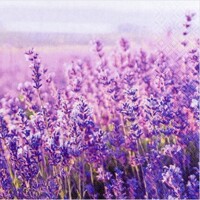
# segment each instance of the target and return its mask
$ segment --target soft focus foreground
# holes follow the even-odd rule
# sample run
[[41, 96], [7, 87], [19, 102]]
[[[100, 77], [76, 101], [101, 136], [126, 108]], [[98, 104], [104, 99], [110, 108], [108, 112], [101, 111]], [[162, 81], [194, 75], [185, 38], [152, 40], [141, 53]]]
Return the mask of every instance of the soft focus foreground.
[[[22, 78], [28, 80], [19, 84], [15, 92], [4, 94], [9, 88], [10, 84], [5, 84], [1, 78], [1, 89], [0, 112], [0, 199], [16, 199], [70, 199], [74, 198], [83, 199], [182, 199], [199, 199], [199, 141], [198, 134], [199, 106], [198, 101], [199, 50], [200, 42], [198, 38], [190, 37], [189, 30], [194, 14], [186, 16], [185, 30], [183, 34], [184, 39], [172, 49], [164, 48], [161, 52], [157, 45], [144, 49], [136, 49], [131, 41], [122, 38], [115, 48], [106, 48], [101, 40], [94, 40], [93, 45], [93, 52], [84, 57], [69, 59], [65, 67], [52, 73], [42, 63], [38, 54], [32, 48], [25, 53], [26, 57], [30, 64], [30, 68], [26, 68]], [[14, 77], [16, 72], [11, 70], [6, 76], [11, 82], [16, 83], [20, 77]], [[25, 75], [28, 71], [32, 76], [32, 80]], [[168, 37], [163, 46], [170, 42]]]

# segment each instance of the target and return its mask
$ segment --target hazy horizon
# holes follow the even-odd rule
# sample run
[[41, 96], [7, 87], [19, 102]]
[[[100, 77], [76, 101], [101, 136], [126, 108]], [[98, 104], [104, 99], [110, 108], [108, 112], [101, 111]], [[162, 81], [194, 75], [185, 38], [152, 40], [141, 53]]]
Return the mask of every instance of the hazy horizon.
[[70, 1], [46, 1], [48, 0], [38, 1], [0, 1], [0, 8], [1, 17], [0, 22], [0, 32], [14, 32], [33, 33], [37, 32], [42, 33], [69, 33], [92, 34], [103, 34], [120, 32], [130, 32], [134, 29], [150, 31], [163, 32], [170, 28], [175, 28], [179, 29], [183, 24], [179, 22], [184, 22], [184, 14], [191, 12], [197, 12], [196, 20], [194, 22], [193, 26], [198, 28], [199, 20], [198, 22], [199, 14], [199, 1], [145, 1], [113, 1], [109, 0], [97, 1], [76, 1], [78, 0]]

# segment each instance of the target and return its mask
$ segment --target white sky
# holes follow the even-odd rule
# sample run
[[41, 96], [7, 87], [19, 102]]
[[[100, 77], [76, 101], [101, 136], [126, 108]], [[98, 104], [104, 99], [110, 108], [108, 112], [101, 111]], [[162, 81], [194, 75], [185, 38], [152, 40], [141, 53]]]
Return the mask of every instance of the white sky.
[[176, 10], [189, 9], [187, 10], [193, 9], [197, 10], [199, 7], [199, 0], [1, 0], [0, 5], [0, 6], [4, 7], [5, 6], [21, 6], [30, 7], [51, 8], [61, 8], [66, 7], [71, 9], [82, 8], [90, 8], [90, 9], [94, 8], [109, 9], [119, 11], [126, 11], [130, 10], [131, 11], [136, 9], [139, 10], [151, 10], [155, 8], [155, 7], [159, 7], [164, 9], [166, 10], [170, 10], [172, 5], [173, 5], [178, 9]]
[[199, 15], [200, 5], [200, 0], [153, 0], [155, 1], [149, 0], [64, 0], [26, 0], [22, 1], [16, 0], [0, 0], [0, 30], [4, 29], [8, 31], [37, 32], [61, 32], [84, 33], [103, 33], [115, 31], [119, 25], [128, 23], [137, 27], [142, 26], [150, 29], [154, 26], [161, 24], [164, 26], [172, 26], [177, 21], [184, 20], [184, 14], [191, 11], [196, 11]]

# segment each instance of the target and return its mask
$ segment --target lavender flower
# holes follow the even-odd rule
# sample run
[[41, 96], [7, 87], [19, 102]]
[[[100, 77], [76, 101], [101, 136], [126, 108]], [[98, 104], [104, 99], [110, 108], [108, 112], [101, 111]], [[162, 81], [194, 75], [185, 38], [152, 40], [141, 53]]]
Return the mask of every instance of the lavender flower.
[[121, 38], [120, 43], [120, 45], [123, 50], [123, 51], [127, 51], [129, 49], [130, 45], [128, 41], [129, 40], [124, 39], [126, 38]]
[[9, 131], [8, 130], [6, 121], [4, 120], [2, 116], [0, 116], [0, 133], [1, 133], [0, 137], [3, 138], [4, 138], [8, 135]]
[[187, 185], [187, 190], [188, 198], [191, 199], [198, 199], [199, 197], [199, 182], [196, 177], [195, 175], [190, 175], [189, 178]]
[[41, 68], [40, 64], [41, 65], [40, 61], [38, 57], [38, 54], [34, 52], [34, 49], [32, 49], [28, 51], [24, 54], [29, 58], [27, 59], [31, 62], [31, 66], [30, 66], [32, 69], [33, 74], [32, 75], [32, 79], [34, 82], [34, 86], [32, 86], [38, 90], [42, 85], [41, 82], [42, 81], [41, 77], [42, 75]]
[[163, 179], [162, 177], [162, 182], [166, 184], [169, 188], [168, 190], [172, 190], [168, 193], [178, 198], [184, 198], [185, 196], [185, 189], [182, 176], [182, 172], [181, 172], [180, 168], [179, 168], [174, 165], [170, 165], [169, 167], [165, 167], [164, 170], [163, 175], [162, 173]]

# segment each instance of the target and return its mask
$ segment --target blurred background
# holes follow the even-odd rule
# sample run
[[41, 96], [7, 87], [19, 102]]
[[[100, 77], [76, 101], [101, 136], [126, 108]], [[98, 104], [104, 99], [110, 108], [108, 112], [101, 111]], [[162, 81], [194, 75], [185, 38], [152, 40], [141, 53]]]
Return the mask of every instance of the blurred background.
[[[163, 34], [170, 31], [175, 33], [181, 28], [184, 21], [184, 14], [192, 12], [199, 13], [200, 7], [200, 1], [188, 0], [153, 0], [70, 0], [27, 0], [19, 1], [21, 0], [0, 0], [0, 44], [8, 44], [20, 47], [24, 47], [28, 45], [41, 45], [45, 44], [49, 45], [78, 44], [88, 44], [90, 39], [101, 36], [108, 43], [112, 43], [119, 35], [128, 34], [133, 36], [135, 40], [139, 41], [150, 34]], [[194, 20], [193, 29], [198, 29], [198, 20]]]
[[[150, 46], [152, 50], [156, 45], [161, 47], [166, 44], [166, 38], [174, 37], [173, 46], [177, 48], [178, 40], [182, 35], [183, 29], [183, 23], [185, 23], [185, 14], [196, 13], [191, 29], [191, 34], [199, 36], [199, 26], [200, 22], [199, 18], [200, 2], [199, 0], [127, 0], [32, 0], [0, 0], [0, 77], [2, 84], [12, 84], [15, 88], [17, 83], [23, 81], [23, 76], [27, 76], [28, 64], [24, 58], [24, 52], [34, 46], [42, 58], [42, 63], [56, 72], [72, 59], [86, 55], [91, 53], [90, 41], [97, 38], [102, 40], [108, 50], [113, 47], [122, 36], [130, 40], [134, 48]], [[16, 82], [12, 82], [7, 78], [10, 73], [14, 73]]]

